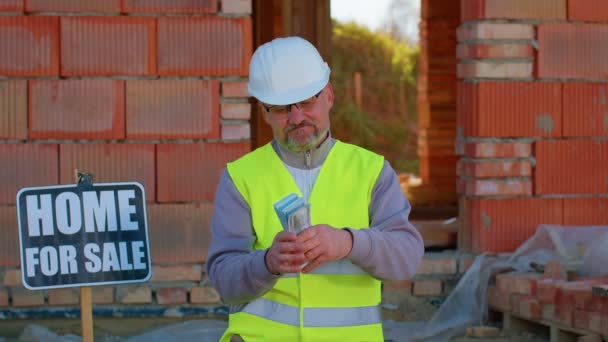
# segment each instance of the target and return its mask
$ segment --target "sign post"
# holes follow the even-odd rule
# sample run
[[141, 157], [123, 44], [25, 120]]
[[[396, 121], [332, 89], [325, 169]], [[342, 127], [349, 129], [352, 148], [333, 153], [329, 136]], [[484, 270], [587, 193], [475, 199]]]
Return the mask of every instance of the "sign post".
[[92, 296], [90, 286], [144, 282], [151, 278], [151, 262], [144, 187], [135, 182], [92, 184], [90, 175], [77, 172], [77, 184], [69, 185], [23, 188], [17, 193], [17, 210], [19, 230], [22, 282], [25, 287], [32, 290], [72, 287], [80, 287], [80, 300], [83, 341], [93, 341]]

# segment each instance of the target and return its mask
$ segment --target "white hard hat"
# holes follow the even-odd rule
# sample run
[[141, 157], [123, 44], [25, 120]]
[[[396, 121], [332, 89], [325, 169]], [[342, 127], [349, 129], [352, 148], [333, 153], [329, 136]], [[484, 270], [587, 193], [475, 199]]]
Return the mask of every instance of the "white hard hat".
[[328, 84], [330, 72], [328, 64], [324, 61], [315, 47], [305, 39], [298, 37], [286, 37], [273, 40], [260, 46], [253, 55], [250, 62], [248, 90], [250, 94], [262, 102], [273, 105], [285, 105], [295, 103], [309, 98], [320, 92]]

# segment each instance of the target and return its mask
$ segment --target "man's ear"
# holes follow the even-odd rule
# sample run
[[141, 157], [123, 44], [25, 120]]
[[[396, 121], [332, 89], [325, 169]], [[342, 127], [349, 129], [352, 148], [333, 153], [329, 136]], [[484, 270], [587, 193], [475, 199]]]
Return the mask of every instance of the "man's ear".
[[268, 112], [266, 110], [262, 103], [258, 101], [257, 103], [258, 105], [259, 112], [262, 113], [264, 121], [268, 124], [270, 124], [270, 116]]
[[325, 92], [328, 99], [329, 107], [332, 108], [334, 103], [334, 95], [333, 88], [331, 84], [332, 83], [328, 83], [326, 87], [326, 88]]

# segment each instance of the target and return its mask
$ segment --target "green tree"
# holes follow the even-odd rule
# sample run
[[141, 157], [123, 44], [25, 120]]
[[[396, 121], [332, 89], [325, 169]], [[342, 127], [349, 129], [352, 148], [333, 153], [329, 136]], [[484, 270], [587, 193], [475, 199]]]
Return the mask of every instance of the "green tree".
[[[415, 134], [410, 134], [416, 130], [416, 63], [418, 55], [418, 49], [396, 40], [386, 33], [375, 32], [354, 23], [342, 23], [333, 21], [332, 82], [336, 97], [332, 118], [332, 135], [341, 140], [360, 145], [385, 156], [397, 171], [408, 172], [417, 172], [417, 158], [415, 148]], [[359, 73], [361, 80], [361, 104], [356, 104], [355, 73]]]

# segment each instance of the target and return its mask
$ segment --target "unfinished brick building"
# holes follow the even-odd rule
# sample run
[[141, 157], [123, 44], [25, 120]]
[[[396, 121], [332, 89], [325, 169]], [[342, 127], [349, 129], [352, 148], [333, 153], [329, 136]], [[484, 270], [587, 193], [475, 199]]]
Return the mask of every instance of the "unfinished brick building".
[[[276, 36], [299, 34], [316, 43], [326, 57], [331, 56], [329, 0], [203, 0], [199, 1], [121, 0], [87, 1], [56, 0], [0, 0], [0, 255], [0, 310], [8, 317], [16, 317], [21, 309], [33, 307], [44, 316], [46, 307], [76, 305], [79, 297], [75, 290], [26, 291], [21, 285], [15, 194], [21, 187], [72, 183], [74, 168], [91, 171], [97, 181], [140, 181], [146, 188], [154, 276], [149, 284], [94, 288], [94, 303], [106, 305], [143, 304], [154, 307], [187, 305], [193, 314], [224, 312], [215, 291], [206, 284], [204, 270], [215, 186], [225, 163], [268, 141], [270, 132], [255, 113], [246, 92], [248, 61], [255, 47]], [[471, 260], [470, 253], [512, 251], [543, 223], [570, 225], [608, 224], [608, 2], [601, 0], [422, 0], [419, 88], [419, 153], [423, 186], [438, 194], [438, 201], [459, 202], [458, 251], [428, 254], [415, 280], [385, 286], [385, 290], [422, 296], [444, 296]]]

